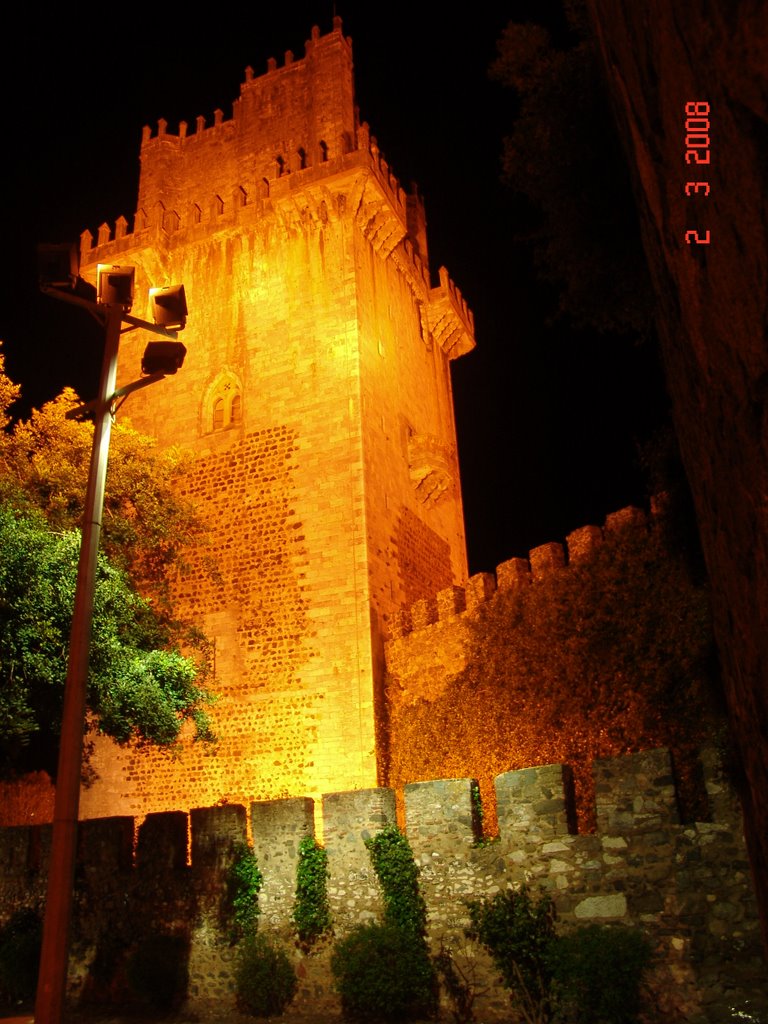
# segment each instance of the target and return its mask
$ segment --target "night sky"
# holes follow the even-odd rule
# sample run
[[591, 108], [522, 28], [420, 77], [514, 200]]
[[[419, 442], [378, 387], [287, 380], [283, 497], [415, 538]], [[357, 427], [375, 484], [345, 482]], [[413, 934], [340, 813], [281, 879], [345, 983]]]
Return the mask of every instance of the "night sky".
[[86, 315], [38, 294], [36, 278], [36, 243], [78, 240], [81, 232], [135, 213], [142, 127], [166, 118], [171, 133], [202, 114], [209, 125], [218, 106], [229, 119], [247, 64], [262, 74], [271, 55], [282, 65], [286, 49], [300, 59], [314, 23], [326, 34], [336, 12], [353, 41], [359, 111], [404, 187], [416, 181], [426, 203], [432, 274], [444, 263], [475, 314], [477, 349], [452, 365], [470, 572], [492, 571], [497, 564], [588, 523], [602, 523], [606, 515], [626, 505], [644, 502], [645, 485], [637, 463], [637, 444], [665, 414], [666, 403], [653, 349], [546, 325], [556, 294], [535, 278], [531, 250], [513, 237], [525, 215], [524, 203], [500, 181], [502, 140], [514, 117], [513, 95], [487, 76], [506, 21], [544, 20], [557, 35], [564, 23], [556, 0], [478, 4], [459, 18], [442, 3], [426, 2], [406, 8], [340, 0], [325, 2], [217, 7], [209, 20], [157, 8], [85, 6], [42, 16], [32, 7], [3, 39], [4, 149], [2, 163], [3, 272], [0, 290], [0, 331], [8, 374], [23, 387], [22, 414], [71, 385], [86, 399], [94, 396], [101, 357], [99, 330]]

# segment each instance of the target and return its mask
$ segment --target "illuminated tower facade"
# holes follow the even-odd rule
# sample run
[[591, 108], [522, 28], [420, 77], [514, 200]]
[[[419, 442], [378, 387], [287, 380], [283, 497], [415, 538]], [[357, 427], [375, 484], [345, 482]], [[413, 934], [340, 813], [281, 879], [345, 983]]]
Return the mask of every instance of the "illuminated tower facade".
[[[190, 313], [183, 339], [189, 353], [180, 373], [131, 396], [121, 414], [164, 446], [181, 445], [196, 456], [184, 486], [208, 525], [208, 536], [172, 585], [178, 611], [199, 624], [215, 644], [216, 729], [220, 741], [215, 753], [190, 746], [181, 758], [124, 750], [100, 740], [93, 760], [99, 780], [82, 794], [82, 814], [88, 818], [373, 787], [382, 780], [384, 645], [388, 617], [401, 607], [466, 579], [466, 556], [449, 362], [474, 347], [472, 315], [444, 269], [430, 277], [424, 211], [418, 194], [405, 195], [356, 111], [351, 44], [337, 19], [328, 35], [314, 29], [301, 60], [290, 55], [257, 78], [249, 68], [229, 120], [217, 109], [213, 123], [143, 131], [137, 212], [131, 232], [125, 219], [81, 239], [81, 274], [94, 280], [97, 263], [134, 265], [138, 297], [152, 285], [184, 284]], [[121, 341], [120, 383], [135, 379], [147, 337], [136, 331]]]

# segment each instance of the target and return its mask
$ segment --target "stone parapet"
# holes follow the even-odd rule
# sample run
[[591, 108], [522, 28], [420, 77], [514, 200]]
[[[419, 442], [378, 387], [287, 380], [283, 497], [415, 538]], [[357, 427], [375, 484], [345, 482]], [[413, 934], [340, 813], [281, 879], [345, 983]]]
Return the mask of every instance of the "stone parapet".
[[494, 573], [483, 572], [469, 578], [463, 588], [454, 587], [431, 598], [424, 598], [392, 617], [389, 624], [389, 651], [393, 642], [402, 641], [408, 634], [417, 632], [438, 623], [456, 622], [457, 617], [471, 616], [484, 603], [492, 600], [499, 591], [505, 591], [549, 579], [552, 574], [567, 569], [570, 565], [585, 562], [601, 543], [605, 532], [626, 528], [647, 529], [649, 520], [645, 512], [640, 508], [628, 507], [608, 516], [603, 527], [586, 525], [570, 533], [564, 542], [548, 542], [530, 550], [527, 558], [514, 557], [498, 565]]
[[[561, 765], [544, 765], [503, 774], [496, 779], [500, 836], [494, 841], [478, 841], [475, 786], [471, 779], [444, 779], [411, 784], [405, 788], [405, 830], [418, 868], [420, 889], [426, 903], [430, 946], [467, 944], [468, 901], [488, 898], [522, 882], [553, 897], [562, 926], [594, 922], [640, 926], [655, 944], [654, 997], [666, 1019], [685, 1019], [695, 1024], [720, 1024], [733, 1005], [748, 1006], [755, 1015], [768, 1010], [764, 986], [765, 968], [750, 873], [735, 800], [721, 778], [714, 755], [705, 751], [703, 768], [706, 778], [719, 777], [718, 814], [711, 822], [677, 823], [668, 751], [654, 750], [597, 764], [595, 771], [598, 809], [596, 834], [577, 835], [569, 828], [567, 775]], [[381, 893], [364, 841], [395, 821], [395, 792], [386, 788], [326, 794], [322, 801], [322, 828], [330, 876], [327, 884], [335, 934], [309, 954], [297, 948], [292, 917], [299, 843], [313, 832], [313, 801], [308, 798], [196, 809], [189, 815], [171, 812], [148, 815], [141, 823], [125, 817], [83, 822], [78, 857], [75, 933], [71, 962], [70, 995], [88, 994], [94, 972], [106, 970], [102, 950], [109, 949], [116, 983], [130, 954], [144, 938], [161, 933], [188, 937], [189, 1009], [201, 1018], [234, 1003], [233, 951], [227, 936], [225, 874], [236, 843], [251, 841], [262, 876], [260, 928], [285, 942], [301, 980], [295, 1009], [340, 1013], [329, 967], [333, 943], [356, 925], [383, 917]], [[17, 910], [42, 905], [50, 825], [0, 829], [0, 925]], [[507, 1019], [492, 965], [485, 964], [478, 981], [483, 1019], [493, 1022]], [[469, 954], [482, 966], [482, 949]], [[186, 857], [188, 829], [191, 864]]]

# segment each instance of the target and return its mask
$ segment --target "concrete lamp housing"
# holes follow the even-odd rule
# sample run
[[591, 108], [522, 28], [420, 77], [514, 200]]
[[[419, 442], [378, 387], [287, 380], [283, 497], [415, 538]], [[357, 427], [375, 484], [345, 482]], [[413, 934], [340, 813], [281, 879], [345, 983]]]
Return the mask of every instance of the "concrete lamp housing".
[[48, 295], [53, 291], [59, 293], [60, 297], [68, 295], [88, 303], [96, 303], [96, 288], [79, 276], [79, 258], [76, 245], [72, 243], [62, 244], [38, 244], [37, 249], [38, 273], [40, 289]]

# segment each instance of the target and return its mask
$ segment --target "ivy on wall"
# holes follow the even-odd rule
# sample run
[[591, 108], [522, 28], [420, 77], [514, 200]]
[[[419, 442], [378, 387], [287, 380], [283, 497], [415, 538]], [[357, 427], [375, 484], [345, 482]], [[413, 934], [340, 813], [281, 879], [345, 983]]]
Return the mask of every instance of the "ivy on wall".
[[226, 933], [233, 944], [256, 932], [260, 913], [258, 897], [263, 884], [263, 877], [258, 865], [256, 855], [246, 842], [238, 842], [233, 845], [231, 862], [226, 875], [223, 912]]
[[384, 902], [384, 920], [386, 924], [395, 926], [415, 935], [424, 935], [426, 931], [426, 904], [420, 892], [418, 882], [418, 871], [408, 839], [396, 825], [389, 825], [374, 836], [365, 840], [371, 861], [380, 884]]
[[311, 836], [307, 836], [300, 842], [293, 916], [293, 921], [301, 944], [308, 947], [312, 945], [325, 933], [330, 930], [332, 922], [327, 892], [327, 883], [329, 875], [326, 850]]

